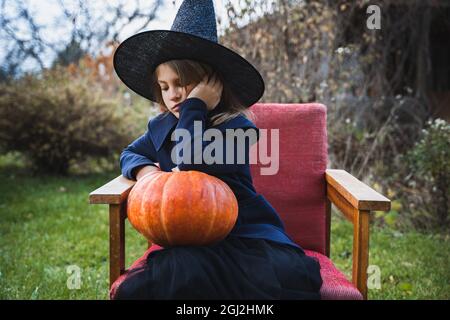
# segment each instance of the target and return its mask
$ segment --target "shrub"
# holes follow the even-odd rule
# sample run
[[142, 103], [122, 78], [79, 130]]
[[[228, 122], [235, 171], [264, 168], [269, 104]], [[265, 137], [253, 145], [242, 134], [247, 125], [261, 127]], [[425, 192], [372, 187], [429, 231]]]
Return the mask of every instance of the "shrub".
[[433, 121], [428, 121], [428, 126], [422, 130], [422, 137], [408, 153], [405, 157], [406, 162], [413, 173], [409, 179], [412, 184], [417, 180], [427, 186], [430, 194], [429, 206], [433, 211], [435, 219], [439, 226], [446, 227], [449, 211], [450, 159], [450, 124], [440, 118]]
[[118, 100], [113, 98], [106, 98], [102, 93], [101, 87], [80, 77], [71, 77], [63, 68], [55, 68], [38, 76], [28, 75], [9, 83], [0, 84], [0, 149], [5, 152], [16, 151], [24, 153], [32, 162], [36, 170], [48, 173], [67, 174], [71, 163], [75, 161], [82, 161], [88, 157], [107, 157], [120, 152], [134, 137], [133, 126], [126, 118]]

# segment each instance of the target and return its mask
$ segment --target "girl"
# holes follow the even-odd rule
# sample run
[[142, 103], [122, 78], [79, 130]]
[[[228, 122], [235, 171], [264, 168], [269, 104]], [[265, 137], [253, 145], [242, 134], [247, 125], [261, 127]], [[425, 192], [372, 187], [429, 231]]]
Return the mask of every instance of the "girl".
[[[141, 50], [146, 42], [141, 38], [137, 41], [135, 36], [125, 41], [115, 53], [115, 68], [120, 78], [132, 89], [147, 98], [160, 104], [163, 112], [149, 121], [146, 133], [129, 145], [123, 152], [120, 158], [121, 172], [126, 178], [138, 180], [156, 170], [198, 170], [217, 177], [229, 185], [238, 200], [238, 219], [232, 231], [223, 241], [207, 246], [183, 246], [163, 248], [151, 252], [141, 264], [133, 268], [111, 289], [111, 298], [117, 299], [319, 299], [322, 280], [320, 276], [320, 265], [316, 260], [305, 255], [303, 249], [292, 241], [285, 232], [283, 224], [275, 210], [262, 195], [257, 193], [252, 182], [249, 161], [249, 153], [252, 142], [246, 139], [244, 146], [245, 159], [244, 163], [225, 161], [228, 149], [223, 148], [222, 161], [211, 164], [201, 161], [172, 161], [172, 151], [180, 145], [171, 139], [172, 130], [183, 129], [193, 133], [195, 122], [200, 123], [203, 131], [213, 127], [225, 135], [227, 129], [259, 132], [257, 128], [249, 118], [247, 108], [260, 98], [264, 89], [262, 79], [257, 71], [243, 58], [223, 47], [216, 47], [214, 10], [211, 1], [185, 0], [180, 8], [171, 31], [157, 31], [157, 38], [152, 31], [144, 33], [147, 41], [152, 37], [152, 45], [158, 47], [156, 53]], [[201, 16], [201, 27], [192, 29], [197, 16]], [[175, 59], [177, 50], [190, 57], [184, 59]], [[138, 71], [140, 66], [143, 70], [151, 70], [150, 76]], [[209, 22], [211, 34], [202, 30]], [[239, 73], [229, 69], [229, 65], [238, 67]], [[201, 142], [202, 150], [211, 142]], [[184, 40], [183, 50], [179, 44], [180, 39]], [[193, 140], [203, 136], [190, 135]], [[239, 156], [235, 147], [234, 160]], [[212, 54], [216, 49], [222, 56]], [[154, 44], [158, 37], [159, 45]]]

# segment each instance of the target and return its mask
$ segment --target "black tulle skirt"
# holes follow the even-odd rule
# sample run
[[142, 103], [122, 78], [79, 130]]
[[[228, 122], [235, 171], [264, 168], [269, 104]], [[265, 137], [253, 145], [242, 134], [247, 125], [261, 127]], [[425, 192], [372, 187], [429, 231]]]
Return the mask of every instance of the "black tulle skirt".
[[320, 272], [320, 265], [316, 259], [305, 255], [302, 249], [264, 239], [257, 239], [229, 236], [225, 240], [209, 246], [188, 246], [172, 247], [155, 251], [149, 254], [145, 263], [127, 273], [124, 280], [116, 289], [113, 299], [212, 299], [216, 300], [231, 299], [280, 299], [284, 300], [301, 299], [320, 299], [319, 291], [322, 283]]

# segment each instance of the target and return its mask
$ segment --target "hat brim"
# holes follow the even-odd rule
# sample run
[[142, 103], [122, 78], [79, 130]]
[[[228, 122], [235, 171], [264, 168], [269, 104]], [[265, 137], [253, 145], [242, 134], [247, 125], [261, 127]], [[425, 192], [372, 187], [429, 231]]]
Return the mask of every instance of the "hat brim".
[[219, 44], [197, 36], [181, 32], [166, 30], [153, 30], [139, 33], [127, 39], [119, 45], [114, 54], [113, 64], [118, 77], [132, 90], [138, 94], [152, 101], [156, 101], [151, 86], [151, 76], [157, 66], [161, 63], [176, 59], [190, 59], [200, 61], [208, 64], [220, 72], [227, 84], [240, 101], [248, 107], [257, 102], [262, 96], [265, 90], [264, 81], [259, 72], [245, 59], [235, 52]]

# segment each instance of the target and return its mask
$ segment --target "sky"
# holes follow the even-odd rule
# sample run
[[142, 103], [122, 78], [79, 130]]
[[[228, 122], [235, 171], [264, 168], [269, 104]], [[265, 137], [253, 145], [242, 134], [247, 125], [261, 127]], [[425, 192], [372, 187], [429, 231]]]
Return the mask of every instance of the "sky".
[[[38, 24], [46, 27], [42, 29], [41, 36], [51, 43], [61, 43], [61, 39], [70, 38], [70, 30], [67, 19], [56, 19], [63, 14], [58, 3], [60, 1], [69, 6], [77, 2], [75, 0], [22, 0], [26, 5]], [[153, 20], [145, 30], [160, 29], [169, 30], [179, 8], [184, 0], [168, 0], [163, 2], [163, 6], [158, 11], [156, 19]], [[216, 16], [222, 20], [222, 26], [218, 26], [218, 36], [222, 35], [225, 28], [229, 25], [228, 18], [225, 7], [226, 0], [213, 0]], [[119, 36], [119, 40], [122, 41], [136, 33], [138, 23], [128, 25], [124, 28]], [[106, 1], [94, 0], [88, 2], [94, 7], [96, 14], [107, 15]], [[137, 1], [143, 5], [149, 6], [154, 2], [149, 0], [138, 0], [135, 1], [127, 0], [125, 9], [132, 12], [136, 2]], [[43, 58], [46, 67], [50, 66], [54, 57], [54, 53], [50, 52]], [[5, 12], [14, 12], [14, 0], [7, 0], [6, 5]], [[5, 54], [5, 46], [7, 49], [8, 43], [0, 45], [0, 61], [2, 61]], [[27, 35], [24, 28], [17, 26], [19, 35], [26, 38]], [[34, 62], [31, 61], [25, 65], [24, 69], [33, 69]], [[116, 3], [121, 0], [108, 0], [108, 3]], [[230, 0], [234, 4], [239, 4], [240, 0]], [[240, 25], [244, 25], [248, 22], [244, 19]]]

